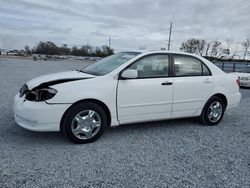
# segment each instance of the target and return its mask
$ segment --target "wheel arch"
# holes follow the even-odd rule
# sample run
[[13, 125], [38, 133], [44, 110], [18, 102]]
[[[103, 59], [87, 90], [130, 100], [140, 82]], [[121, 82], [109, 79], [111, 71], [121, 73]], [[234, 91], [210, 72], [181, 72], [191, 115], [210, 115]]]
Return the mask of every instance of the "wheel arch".
[[218, 94], [214, 94], [214, 95], [209, 98], [211, 98], [215, 96], [216, 96], [222, 99], [224, 103], [225, 107], [226, 108], [228, 104], [228, 102], [227, 98], [224, 94], [220, 93], [216, 93]]
[[225, 110], [228, 104], [227, 98], [224, 94], [220, 93], [217, 93], [213, 95], [207, 99], [207, 100], [204, 104], [202, 108], [200, 113], [202, 113], [203, 110], [207, 103], [212, 97], [216, 96], [222, 99], [225, 105]]
[[60, 124], [60, 130], [61, 132], [65, 131], [63, 129], [64, 125], [63, 124], [65, 116], [69, 111], [72, 107], [78, 104], [86, 102], [91, 102], [97, 104], [103, 108], [107, 116], [108, 122], [108, 126], [112, 125], [111, 124], [111, 113], [107, 105], [103, 102], [97, 99], [89, 98], [87, 99], [80, 100], [72, 104], [64, 113], [61, 119]]

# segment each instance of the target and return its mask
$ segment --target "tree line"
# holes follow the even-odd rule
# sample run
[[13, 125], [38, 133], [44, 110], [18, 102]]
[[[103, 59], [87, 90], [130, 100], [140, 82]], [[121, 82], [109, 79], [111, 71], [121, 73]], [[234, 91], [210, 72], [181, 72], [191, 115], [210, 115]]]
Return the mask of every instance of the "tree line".
[[242, 42], [236, 42], [231, 39], [226, 39], [224, 43], [218, 40], [208, 41], [202, 39], [192, 38], [184, 42], [182, 42], [180, 49], [181, 50], [185, 52], [197, 54], [208, 58], [209, 59], [217, 58], [218, 59], [240, 59], [239, 53], [238, 55], [237, 53], [240, 48], [243, 52], [243, 60], [245, 60], [248, 53], [250, 54], [250, 40], [249, 38], [245, 40]]
[[27, 44], [24, 48], [24, 50], [27, 55], [36, 54], [56, 55], [64, 55], [83, 56], [88, 56], [105, 57], [113, 54], [114, 52], [114, 50], [106, 45], [104, 45], [100, 47], [94, 47], [90, 45], [84, 45], [81, 47], [77, 47], [75, 46], [71, 48], [68, 47], [67, 44], [63, 44], [62, 46], [58, 46], [52, 42], [50, 41], [45, 42], [41, 41], [38, 44], [31, 49], [30, 48]]

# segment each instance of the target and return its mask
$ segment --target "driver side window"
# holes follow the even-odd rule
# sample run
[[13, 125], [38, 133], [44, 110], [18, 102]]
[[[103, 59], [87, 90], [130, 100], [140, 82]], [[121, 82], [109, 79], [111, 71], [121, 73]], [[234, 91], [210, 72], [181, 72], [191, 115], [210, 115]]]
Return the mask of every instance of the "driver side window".
[[144, 57], [135, 63], [130, 66], [129, 69], [133, 69], [138, 71], [138, 78], [153, 78], [162, 77], [166, 77], [168, 76], [169, 68], [169, 60], [168, 55], [162, 54], [158, 54], [160, 55], [153, 55], [145, 57]]

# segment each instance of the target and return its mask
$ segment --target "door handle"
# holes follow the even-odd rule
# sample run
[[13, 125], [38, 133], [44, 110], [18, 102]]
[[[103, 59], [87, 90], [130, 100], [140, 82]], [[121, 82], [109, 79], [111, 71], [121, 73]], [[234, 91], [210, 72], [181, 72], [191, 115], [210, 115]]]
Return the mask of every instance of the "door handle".
[[206, 79], [202, 82], [205, 83], [211, 83], [211, 80], [207, 79]]
[[160, 84], [162, 85], [172, 85], [174, 83], [167, 81], [162, 83]]

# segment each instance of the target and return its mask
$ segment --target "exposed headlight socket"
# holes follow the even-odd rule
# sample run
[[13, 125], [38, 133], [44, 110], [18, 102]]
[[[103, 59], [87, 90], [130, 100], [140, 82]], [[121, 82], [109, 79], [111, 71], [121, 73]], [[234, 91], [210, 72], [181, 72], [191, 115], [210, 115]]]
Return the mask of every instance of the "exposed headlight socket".
[[25, 98], [30, 101], [35, 101], [39, 102], [40, 101], [44, 101], [48, 100], [52, 98], [56, 95], [57, 91], [58, 90], [48, 87], [46, 88], [35, 88], [30, 91], [26, 93], [26, 97]]

